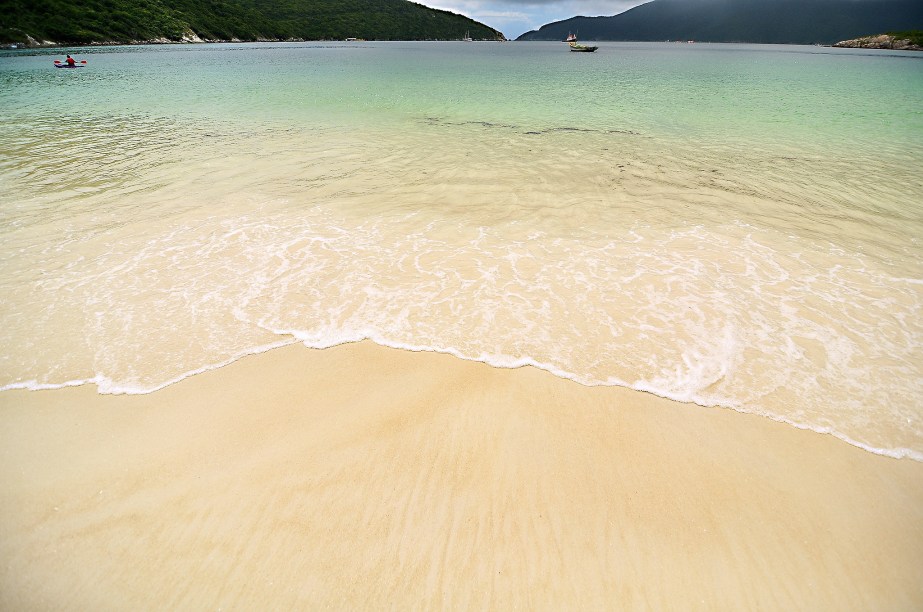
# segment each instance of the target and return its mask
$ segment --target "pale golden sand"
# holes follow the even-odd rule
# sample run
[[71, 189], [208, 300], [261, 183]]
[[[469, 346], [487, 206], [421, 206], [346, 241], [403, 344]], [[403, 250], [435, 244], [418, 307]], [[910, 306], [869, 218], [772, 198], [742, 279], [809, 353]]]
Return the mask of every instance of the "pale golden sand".
[[295, 346], [252, 357], [146, 396], [97, 396], [94, 388], [0, 393], [0, 609], [142, 610], [147, 609], [602, 609], [920, 609], [923, 605], [923, 463], [879, 457], [826, 436], [731, 411], [684, 405], [617, 388], [587, 388], [534, 369], [501, 370], [443, 355], [402, 352], [365, 343], [318, 351]]

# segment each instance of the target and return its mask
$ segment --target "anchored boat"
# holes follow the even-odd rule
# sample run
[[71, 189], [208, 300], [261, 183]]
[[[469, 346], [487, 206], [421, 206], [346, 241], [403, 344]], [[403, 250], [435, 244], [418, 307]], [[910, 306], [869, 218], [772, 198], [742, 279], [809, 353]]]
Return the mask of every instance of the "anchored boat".
[[582, 45], [577, 42], [577, 35], [570, 32], [563, 42], [568, 43], [571, 51], [580, 52], [594, 52], [599, 48], [596, 46], [588, 46]]
[[568, 43], [571, 51], [578, 52], [594, 52], [599, 48], [596, 46], [588, 46], [582, 45], [576, 42], [577, 41], [573, 41]]

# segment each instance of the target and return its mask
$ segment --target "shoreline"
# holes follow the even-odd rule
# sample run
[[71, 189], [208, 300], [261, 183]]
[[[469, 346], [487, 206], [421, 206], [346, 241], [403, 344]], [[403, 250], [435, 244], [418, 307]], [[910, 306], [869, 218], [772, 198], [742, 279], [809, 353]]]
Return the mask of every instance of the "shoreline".
[[[0, 49], [6, 50], [29, 49], [51, 49], [109, 47], [122, 46], [169, 45], [247, 44], [274, 43], [350, 43], [385, 42], [463, 42], [459, 39], [357, 39], [353, 40], [330, 38], [332, 39], [304, 39], [300, 38], [243, 40], [239, 39], [197, 39], [187, 39], [173, 40], [165, 38], [146, 40], [118, 41], [94, 41], [82, 43], [62, 43], [54, 41], [37, 41], [27, 43], [11, 42], [0, 43]], [[513, 42], [508, 39], [476, 39], [472, 42]]]
[[682, 404], [622, 387], [586, 387], [531, 367], [501, 369], [443, 354], [402, 351], [364, 342], [317, 350], [295, 345], [253, 355], [146, 395], [98, 395], [93, 387], [0, 393], [4, 459], [0, 549], [9, 563], [0, 571], [0, 608], [69, 607], [147, 608], [164, 607], [410, 606], [415, 607], [598, 607], [787, 608], [915, 608], [923, 602], [923, 464], [878, 456], [828, 436], [732, 410]]
[[207, 365], [178, 375], [149, 389], [135, 389], [113, 385], [111, 380], [97, 376], [85, 379], [70, 380], [60, 383], [38, 383], [34, 380], [19, 382], [0, 387], [0, 394], [10, 391], [24, 391], [28, 392], [51, 391], [88, 386], [94, 387], [99, 395], [116, 396], [138, 396], [154, 394], [191, 378], [227, 367], [238, 361], [295, 345], [311, 351], [326, 350], [348, 345], [370, 343], [386, 350], [392, 350], [443, 355], [501, 370], [515, 370], [523, 368], [534, 368], [557, 378], [588, 388], [617, 388], [633, 393], [641, 393], [657, 399], [707, 409], [725, 410], [765, 419], [800, 430], [831, 437], [868, 453], [897, 460], [907, 460], [923, 463], [923, 453], [906, 447], [887, 449], [880, 448], [855, 440], [831, 427], [823, 428], [797, 422], [775, 414], [753, 411], [720, 403], [706, 403], [683, 397], [674, 397], [670, 394], [653, 388], [636, 386], [623, 381], [605, 383], [582, 380], [579, 376], [546, 363], [538, 362], [531, 358], [509, 359], [492, 359], [487, 356], [471, 357], [452, 349], [390, 343], [380, 338], [366, 337], [342, 340], [333, 344], [321, 346], [307, 346], [295, 337], [246, 350], [219, 363]]
[[[223, 40], [215, 39], [175, 40], [165, 39], [122, 41], [95, 41], [83, 43], [61, 43], [53, 41], [37, 41], [33, 43], [0, 43], [0, 50], [30, 50], [87, 48], [128, 46], [174, 45], [249, 44], [274, 43], [393, 43], [416, 42], [462, 42], [458, 39], [367, 39], [357, 40], [335, 39], [270, 39], [248, 40], [233, 39]], [[857, 39], [826, 44], [816, 43], [762, 43], [719, 41], [694, 41], [700, 45], [754, 45], [774, 47], [820, 47], [830, 49], [855, 49], [885, 51], [923, 51], [923, 47], [915, 45], [893, 47], [843, 44], [877, 38], [870, 36]], [[690, 44], [685, 41], [669, 40], [646, 41], [640, 40], [594, 40], [593, 42], [624, 44]], [[475, 39], [475, 42], [504, 42], [539, 43], [562, 42], [549, 40]]]

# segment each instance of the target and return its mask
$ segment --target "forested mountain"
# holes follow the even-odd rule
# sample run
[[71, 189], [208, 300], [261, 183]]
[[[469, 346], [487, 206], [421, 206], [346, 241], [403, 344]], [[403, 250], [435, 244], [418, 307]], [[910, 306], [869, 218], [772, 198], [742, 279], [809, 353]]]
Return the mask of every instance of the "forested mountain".
[[207, 40], [281, 40], [294, 39], [317, 40], [353, 37], [376, 40], [461, 39], [467, 31], [473, 39], [502, 39], [500, 32], [466, 17], [445, 11], [433, 9], [404, 0], [39, 0], [0, 0], [0, 43], [26, 43], [30, 40], [63, 43], [173, 41], [202, 39]]
[[923, 0], [655, 0], [614, 16], [608, 17], [577, 17], [544, 25], [539, 30], [524, 33], [516, 40], [563, 40], [569, 32], [577, 33], [580, 40], [646, 41], [689, 40], [708, 42], [739, 42], [793, 44], [831, 44], [845, 39], [897, 30], [923, 29]]

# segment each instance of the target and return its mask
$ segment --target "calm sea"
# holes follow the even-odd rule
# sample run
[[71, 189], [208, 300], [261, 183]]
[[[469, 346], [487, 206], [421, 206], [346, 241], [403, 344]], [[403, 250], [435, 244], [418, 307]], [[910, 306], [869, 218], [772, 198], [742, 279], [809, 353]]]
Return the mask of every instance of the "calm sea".
[[777, 46], [602, 43], [597, 54], [573, 54], [561, 43], [357, 43], [247, 44], [70, 49], [86, 68], [55, 70], [56, 52], [3, 52], [0, 62], [0, 389], [94, 384], [104, 393], [145, 393], [248, 354], [299, 341], [317, 348], [364, 339], [395, 347], [446, 352], [505, 368], [531, 364], [587, 385], [621, 385], [688, 402], [754, 413], [833, 435], [877, 453], [923, 459], [923, 54]]

